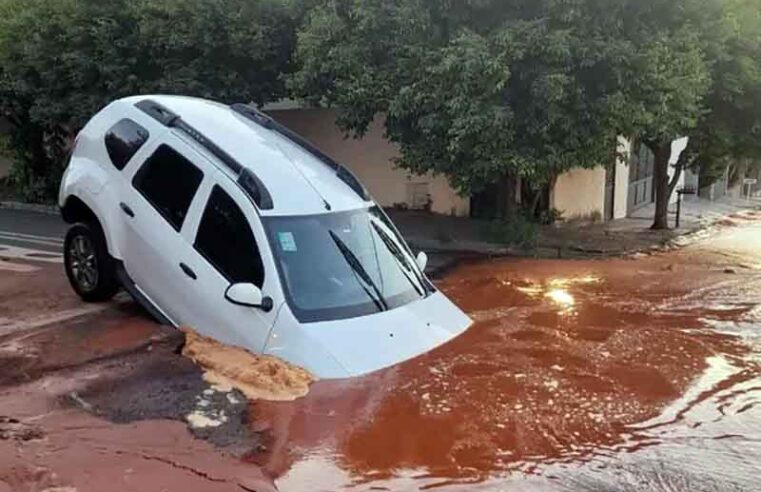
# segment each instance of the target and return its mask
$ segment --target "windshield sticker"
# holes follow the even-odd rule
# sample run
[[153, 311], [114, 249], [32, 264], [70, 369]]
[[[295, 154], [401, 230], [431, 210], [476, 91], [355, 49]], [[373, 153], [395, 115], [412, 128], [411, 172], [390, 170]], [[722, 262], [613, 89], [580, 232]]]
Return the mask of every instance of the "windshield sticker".
[[297, 247], [293, 233], [289, 232], [278, 232], [278, 238], [281, 248], [285, 252], [297, 252]]

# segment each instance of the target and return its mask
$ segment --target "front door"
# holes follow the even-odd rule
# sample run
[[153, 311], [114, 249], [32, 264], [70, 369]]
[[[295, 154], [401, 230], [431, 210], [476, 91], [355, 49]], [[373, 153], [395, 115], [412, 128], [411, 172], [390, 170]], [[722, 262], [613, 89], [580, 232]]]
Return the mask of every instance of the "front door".
[[640, 142], [634, 144], [630, 160], [629, 171], [630, 169], [629, 178], [627, 207], [627, 213], [630, 214], [642, 207], [654, 201], [654, 189], [653, 185], [654, 163], [654, 155], [650, 149]]
[[[197, 281], [193, 283], [185, 293], [188, 297], [189, 308], [186, 325], [205, 335], [226, 343], [244, 347], [255, 352], [262, 352], [283, 300], [279, 283], [267, 245], [265, 236], [254, 205], [230, 179], [217, 172], [217, 178], [204, 193], [208, 196], [189, 228], [187, 240], [188, 246], [184, 259], [197, 276]], [[225, 300], [225, 291], [234, 283], [252, 283], [262, 289], [263, 295], [272, 297], [274, 306], [268, 313], [261, 309], [237, 305]]]

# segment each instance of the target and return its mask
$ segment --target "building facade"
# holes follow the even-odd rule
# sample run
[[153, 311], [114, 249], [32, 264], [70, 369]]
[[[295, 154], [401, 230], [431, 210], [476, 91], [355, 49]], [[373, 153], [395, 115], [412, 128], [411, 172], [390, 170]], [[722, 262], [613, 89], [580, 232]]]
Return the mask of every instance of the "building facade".
[[403, 207], [413, 209], [428, 209], [437, 213], [461, 216], [467, 216], [470, 212], [469, 198], [460, 197], [449, 184], [445, 177], [428, 175], [418, 176], [397, 168], [394, 164], [394, 159], [399, 156], [398, 148], [384, 137], [384, 120], [380, 117], [376, 118], [362, 139], [346, 138], [343, 132], [335, 125], [335, 112], [330, 109], [268, 109], [268, 113], [278, 121], [309, 140], [327, 154], [353, 171], [380, 205], [386, 207]]
[[[394, 161], [399, 155], [398, 148], [384, 137], [384, 121], [380, 116], [372, 123], [362, 139], [347, 138], [335, 123], [335, 110], [323, 108], [305, 109], [284, 101], [264, 108], [273, 118], [305, 137], [326, 153], [352, 170], [382, 206], [429, 210], [441, 214], [468, 216], [477, 208], [470, 198], [460, 196], [449, 184], [445, 176], [413, 175], [395, 166]], [[549, 194], [549, 207], [560, 211], [564, 219], [577, 219], [608, 220], [625, 217], [654, 201], [653, 172], [653, 154], [644, 146], [620, 137], [618, 142], [620, 155], [630, 158], [621, 158], [607, 167], [601, 166], [589, 169], [574, 169], [559, 176]], [[675, 162], [688, 140], [684, 139], [673, 142], [672, 162]], [[520, 198], [520, 190], [515, 194]]]

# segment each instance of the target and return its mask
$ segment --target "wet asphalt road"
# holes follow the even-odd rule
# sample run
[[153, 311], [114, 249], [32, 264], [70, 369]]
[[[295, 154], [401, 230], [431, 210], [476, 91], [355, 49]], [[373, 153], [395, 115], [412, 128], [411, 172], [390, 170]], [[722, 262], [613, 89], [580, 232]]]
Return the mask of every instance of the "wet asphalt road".
[[[60, 264], [27, 257], [9, 259], [10, 269], [0, 270], [0, 492], [20, 490], [63, 490], [70, 492], [113, 490], [229, 490], [334, 491], [351, 485], [352, 490], [533, 491], [756, 491], [761, 469], [761, 216], [729, 222], [716, 234], [686, 248], [642, 258], [581, 261], [510, 259], [461, 265], [436, 284], [477, 321], [466, 334], [429, 354], [361, 379], [316, 382], [307, 396], [294, 402], [254, 402], [241, 406], [239, 395], [211, 390], [191, 362], [177, 354], [177, 333], [160, 329], [127, 299], [95, 307], [82, 304], [69, 290]], [[55, 222], [19, 226], [19, 211], [2, 216], [14, 233], [54, 239]], [[225, 417], [225, 425], [188, 432], [184, 415], [191, 410]]]
[[0, 207], [0, 245], [4, 245], [38, 250], [49, 252], [60, 252], [61, 246], [67, 227], [61, 218], [57, 215], [35, 212], [9, 209]]
[[[68, 226], [59, 215], [5, 208], [0, 207], [0, 255], [19, 257], [23, 257], [38, 251], [44, 253], [60, 253]], [[427, 273], [432, 276], [440, 276], [453, 266], [458, 260], [457, 256], [450, 253], [430, 253]]]

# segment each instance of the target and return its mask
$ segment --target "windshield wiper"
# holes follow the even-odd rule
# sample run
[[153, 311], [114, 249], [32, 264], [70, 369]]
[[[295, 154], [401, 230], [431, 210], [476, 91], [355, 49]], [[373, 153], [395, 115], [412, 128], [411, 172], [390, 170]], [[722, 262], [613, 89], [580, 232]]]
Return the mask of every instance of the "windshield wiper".
[[[377, 286], [361, 263], [352, 251], [334, 231], [330, 230], [329, 233], [341, 253], [355, 274], [365, 282], [364, 284], [360, 283], [363, 289], [376, 305], [380, 311], [384, 311], [388, 310], [388, 306], [380, 291]], [[371, 287], [375, 295], [372, 294], [365, 284]]]
[[[401, 250], [395, 242], [375, 223], [371, 222], [372, 226], [387, 248], [390, 251], [403, 275], [413, 287], [420, 296], [424, 297], [427, 290], [425, 286], [406, 261]], [[415, 282], [410, 275], [411, 272], [415, 277], [418, 282]]]

